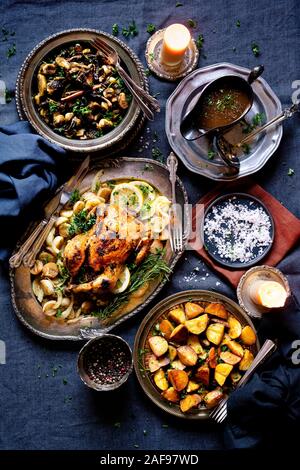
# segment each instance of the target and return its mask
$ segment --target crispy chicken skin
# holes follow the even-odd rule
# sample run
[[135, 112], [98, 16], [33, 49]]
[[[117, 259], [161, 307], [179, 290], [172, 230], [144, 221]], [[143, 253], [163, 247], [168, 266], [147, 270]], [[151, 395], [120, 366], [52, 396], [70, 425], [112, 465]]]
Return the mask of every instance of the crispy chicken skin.
[[104, 272], [96, 277], [95, 279], [89, 282], [71, 286], [68, 288], [74, 293], [91, 293], [98, 294], [102, 293], [103, 294], [108, 292], [112, 290], [115, 286], [119, 277], [122, 271], [123, 267], [122, 265], [113, 266], [115, 265], [110, 265], [105, 267]]
[[66, 266], [70, 273], [72, 277], [75, 277], [78, 273], [85, 260], [85, 252], [88, 245], [89, 237], [87, 233], [77, 235], [71, 240], [67, 244], [65, 248], [64, 254], [65, 262]]

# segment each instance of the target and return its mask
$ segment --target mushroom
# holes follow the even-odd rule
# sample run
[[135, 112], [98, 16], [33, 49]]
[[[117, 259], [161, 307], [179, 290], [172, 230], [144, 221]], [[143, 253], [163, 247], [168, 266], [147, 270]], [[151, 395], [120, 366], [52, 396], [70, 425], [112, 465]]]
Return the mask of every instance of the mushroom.
[[38, 93], [35, 97], [35, 101], [37, 105], [39, 105], [42, 97], [44, 96], [47, 89], [47, 81], [45, 76], [40, 73], [37, 76], [38, 89]]
[[65, 117], [61, 114], [58, 112], [53, 114], [53, 123], [55, 127], [57, 127], [62, 126], [65, 122]]
[[47, 64], [42, 64], [40, 68], [40, 73], [46, 75], [54, 75], [56, 72], [56, 64], [46, 63]]
[[84, 209], [85, 204], [84, 201], [79, 200], [79, 201], [76, 202], [73, 207], [73, 212], [76, 214], [80, 212]]
[[59, 271], [57, 266], [56, 263], [52, 262], [49, 262], [43, 266], [42, 273], [44, 277], [49, 277], [47, 278], [53, 279], [56, 277], [57, 277]]
[[48, 83], [46, 88], [49, 95], [51, 95], [58, 91], [62, 90], [62, 89], [64, 85], [64, 78], [62, 77], [55, 77], [54, 79], [49, 82]]
[[105, 128], [113, 127], [113, 123], [112, 121], [108, 119], [102, 118], [97, 125], [97, 129], [101, 130]]
[[35, 279], [32, 284], [32, 289], [34, 294], [39, 302], [42, 302], [44, 295], [44, 290], [43, 290], [41, 285], [38, 279]]
[[101, 105], [97, 102], [95, 101], [93, 101], [89, 103], [88, 106], [92, 111], [96, 111], [101, 108]]
[[44, 251], [42, 251], [39, 255], [39, 260], [40, 260], [45, 263], [47, 263], [51, 261], [54, 261], [54, 256], [48, 252]]
[[103, 65], [102, 68], [101, 68], [104, 74], [104, 75], [108, 75], [112, 72], [114, 68], [111, 66], [107, 65]]
[[65, 120], [66, 122], [70, 122], [74, 116], [74, 113], [70, 112], [69, 112], [65, 114]]
[[60, 236], [65, 238], [69, 236], [69, 230], [70, 224], [66, 223], [64, 223], [59, 226], [59, 234]]
[[55, 60], [56, 64], [61, 67], [67, 70], [71, 69], [70, 68], [70, 64], [64, 57], [58, 56], [57, 56]]
[[78, 132], [77, 130], [75, 135], [80, 138], [83, 138], [85, 135], [85, 130], [83, 127], [82, 129], [79, 129]]
[[54, 300], [50, 300], [52, 301], [47, 301], [43, 306], [43, 310], [44, 314], [48, 316], [52, 316], [56, 315], [57, 311], [56, 306], [56, 301]]
[[52, 281], [48, 279], [44, 279], [40, 281], [40, 284], [43, 291], [46, 296], [49, 296], [54, 294], [55, 290], [54, 286]]
[[115, 93], [115, 92], [114, 88], [110, 87], [109, 87], [105, 89], [103, 93], [103, 96], [108, 99], [113, 97]]
[[72, 118], [72, 122], [71, 124], [75, 127], [79, 127], [77, 126], [81, 125], [81, 119], [75, 116]]
[[118, 102], [119, 106], [123, 109], [127, 109], [128, 107], [128, 102], [126, 96], [124, 92], [121, 92], [118, 97]]
[[36, 260], [33, 267], [30, 269], [30, 273], [33, 275], [37, 275], [41, 273], [43, 269], [43, 262], [40, 260]]

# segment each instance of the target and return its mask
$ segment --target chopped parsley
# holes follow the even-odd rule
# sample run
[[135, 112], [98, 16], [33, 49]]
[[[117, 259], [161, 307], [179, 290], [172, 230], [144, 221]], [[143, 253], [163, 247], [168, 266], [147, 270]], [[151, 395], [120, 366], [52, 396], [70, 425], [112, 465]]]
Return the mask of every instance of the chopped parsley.
[[91, 109], [87, 106], [85, 105], [86, 101], [85, 99], [80, 100], [79, 98], [75, 103], [72, 108], [72, 112], [76, 115], [80, 115], [83, 116], [90, 113], [91, 111]]
[[249, 154], [251, 150], [251, 148], [249, 144], [245, 143], [246, 144], [243, 144], [242, 148], [245, 154]]
[[213, 160], [216, 154], [214, 150], [213, 149], [209, 149], [208, 152], [207, 156], [209, 160]]
[[199, 51], [200, 50], [201, 50], [203, 46], [204, 40], [204, 38], [202, 34], [199, 34], [196, 40], [196, 45]]
[[261, 126], [263, 123], [265, 119], [265, 114], [263, 113], [256, 113], [253, 117], [251, 123], [247, 123], [247, 125], [243, 128], [242, 132], [246, 134], [247, 134], [253, 131], [257, 126]]
[[144, 70], [146, 71], [144, 72], [147, 77], [151, 76], [152, 74], [151, 70], [149, 70], [148, 68]]
[[183, 3], [179, 2], [177, 2], [175, 6], [177, 7], [175, 8], [183, 6]]
[[122, 35], [127, 38], [134, 37], [138, 35], [138, 30], [136, 24], [134, 20], [133, 19], [131, 23], [129, 23], [128, 27], [123, 27], [122, 30]]
[[163, 155], [161, 151], [158, 147], [153, 147], [152, 150], [152, 157], [156, 160], [160, 161], [161, 163], [163, 160]]
[[291, 168], [290, 167], [287, 173], [288, 176], [293, 176], [295, 174], [295, 170]]
[[236, 20], [236, 26], [239, 27], [241, 26], [240, 20]]
[[5, 92], [5, 101], [7, 104], [11, 102], [12, 100], [13, 95], [10, 91], [6, 89]]
[[75, 204], [78, 200], [79, 201], [81, 196], [80, 195], [80, 191], [78, 189], [74, 189], [74, 191], [72, 192], [69, 200], [71, 204]]
[[255, 57], [258, 57], [260, 54], [260, 49], [258, 44], [254, 42], [252, 42], [251, 47], [253, 53]]
[[88, 219], [87, 215], [89, 214], [87, 212], [84, 208], [83, 210], [73, 216], [71, 220], [70, 226], [68, 232], [71, 237], [80, 233], [86, 232], [95, 224], [96, 220], [96, 215], [91, 215]]
[[147, 26], [147, 31], [149, 34], [153, 34], [155, 32], [156, 28], [156, 27], [153, 23], [149, 23]]
[[51, 101], [50, 100], [48, 104], [49, 110], [49, 111], [51, 114], [57, 111], [59, 107], [59, 104], [56, 102], [52, 100]]
[[119, 34], [119, 25], [116, 23], [114, 23], [112, 27], [112, 33], [115, 37], [116, 36]]
[[16, 54], [16, 44], [14, 43], [7, 51], [7, 58], [10, 58]]
[[154, 169], [153, 165], [146, 163], [144, 166], [144, 171], [153, 171]]
[[188, 18], [187, 23], [190, 28], [196, 28], [197, 26], [197, 22], [193, 19], [189, 19]]
[[150, 54], [149, 52], [149, 56], [151, 63], [154, 59], [154, 54], [152, 51]]

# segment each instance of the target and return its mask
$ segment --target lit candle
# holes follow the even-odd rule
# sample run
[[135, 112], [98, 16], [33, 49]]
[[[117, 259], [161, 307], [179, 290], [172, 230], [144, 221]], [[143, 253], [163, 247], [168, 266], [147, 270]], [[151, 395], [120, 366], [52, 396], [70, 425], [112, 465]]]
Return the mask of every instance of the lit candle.
[[278, 308], [284, 306], [288, 295], [284, 287], [279, 283], [274, 281], [260, 280], [256, 280], [250, 288], [250, 295], [253, 301], [257, 304], [267, 308]]
[[166, 28], [163, 39], [161, 54], [161, 61], [165, 64], [169, 66], [178, 66], [182, 61], [185, 53], [189, 45], [191, 38], [190, 32], [184, 25], [180, 24], [174, 24]]

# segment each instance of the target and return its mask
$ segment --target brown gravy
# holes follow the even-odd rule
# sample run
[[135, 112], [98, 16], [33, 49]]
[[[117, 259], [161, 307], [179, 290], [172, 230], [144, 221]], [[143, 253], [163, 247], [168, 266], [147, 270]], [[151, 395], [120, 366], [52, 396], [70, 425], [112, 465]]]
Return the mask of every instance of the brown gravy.
[[240, 89], [229, 87], [225, 85], [219, 88], [209, 91], [207, 95], [204, 94], [202, 102], [200, 106], [200, 113], [198, 119], [198, 124], [200, 128], [209, 129], [228, 125], [240, 117], [249, 105], [249, 99], [246, 92]]

